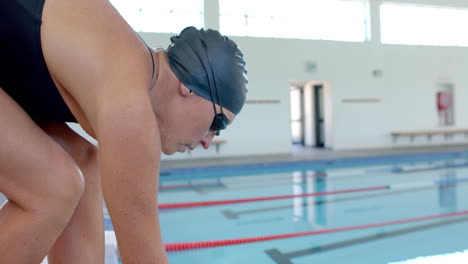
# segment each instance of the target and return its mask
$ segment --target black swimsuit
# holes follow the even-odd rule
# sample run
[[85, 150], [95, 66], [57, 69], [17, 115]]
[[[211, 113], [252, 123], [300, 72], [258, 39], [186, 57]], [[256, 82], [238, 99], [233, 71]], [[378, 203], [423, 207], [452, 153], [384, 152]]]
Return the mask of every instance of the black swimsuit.
[[[0, 87], [8, 93], [36, 122], [47, 121], [77, 122], [65, 103], [53, 81], [47, 67], [43, 56], [41, 43], [40, 32], [42, 12], [45, 0], [0, 0]], [[153, 66], [153, 76], [154, 74], [154, 60], [152, 56]]]

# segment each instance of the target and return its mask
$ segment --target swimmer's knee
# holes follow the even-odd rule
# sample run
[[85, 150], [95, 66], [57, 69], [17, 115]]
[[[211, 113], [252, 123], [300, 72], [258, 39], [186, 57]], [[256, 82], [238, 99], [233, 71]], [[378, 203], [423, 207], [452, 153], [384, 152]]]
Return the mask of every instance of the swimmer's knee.
[[46, 189], [39, 192], [46, 195], [45, 196], [35, 200], [34, 205], [33, 204], [35, 210], [46, 211], [56, 211], [66, 213], [73, 212], [82, 196], [85, 188], [85, 180], [79, 167], [71, 161], [70, 164], [62, 164], [51, 170], [47, 178]]
[[84, 191], [85, 187], [85, 179], [81, 170], [77, 165], [73, 164], [68, 168], [68, 172], [62, 172], [68, 174], [66, 178], [62, 184], [61, 190], [56, 190], [55, 195], [58, 197], [52, 197], [55, 199], [62, 199], [69, 206], [76, 207]]

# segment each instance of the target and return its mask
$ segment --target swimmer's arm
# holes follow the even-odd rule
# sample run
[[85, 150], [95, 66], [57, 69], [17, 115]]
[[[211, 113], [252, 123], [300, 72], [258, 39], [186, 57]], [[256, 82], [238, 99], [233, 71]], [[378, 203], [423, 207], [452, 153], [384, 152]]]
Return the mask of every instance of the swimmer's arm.
[[157, 206], [158, 175], [160, 152], [159, 132], [148, 96], [141, 96], [129, 95], [124, 98], [118, 97], [108, 100], [112, 102], [121, 101], [100, 106], [97, 129], [97, 134], [99, 142], [103, 194], [115, 229], [121, 257], [124, 263], [168, 263], [165, 254], [161, 237]]

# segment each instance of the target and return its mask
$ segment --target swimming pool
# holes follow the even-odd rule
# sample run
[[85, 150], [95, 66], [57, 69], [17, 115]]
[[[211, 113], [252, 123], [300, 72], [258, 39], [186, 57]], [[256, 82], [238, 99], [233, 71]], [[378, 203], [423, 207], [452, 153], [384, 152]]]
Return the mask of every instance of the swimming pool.
[[[446, 254], [468, 249], [468, 202], [468, 153], [456, 153], [432, 154], [351, 160], [254, 165], [185, 170], [175, 170], [162, 173], [159, 198], [161, 226], [165, 243], [216, 241], [220, 244], [243, 243], [239, 244], [168, 252], [171, 264], [188, 263], [253, 263], [257, 264], [318, 263], [351, 263], [370, 264], [399, 262], [421, 256]], [[243, 244], [245, 238], [261, 238], [269, 240]], [[275, 235], [301, 235], [301, 236], [279, 239]], [[105, 228], [110, 232], [112, 228], [107, 219]], [[219, 204], [213, 205], [202, 204], [213, 201]]]

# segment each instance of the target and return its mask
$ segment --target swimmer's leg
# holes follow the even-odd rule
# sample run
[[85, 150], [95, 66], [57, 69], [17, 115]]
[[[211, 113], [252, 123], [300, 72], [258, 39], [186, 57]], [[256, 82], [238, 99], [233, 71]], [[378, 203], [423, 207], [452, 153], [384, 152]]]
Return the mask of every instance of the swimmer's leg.
[[67, 263], [68, 264], [99, 264], [104, 263], [104, 231], [101, 183], [98, 166], [98, 155], [96, 147], [69, 128], [65, 123], [48, 123], [41, 126], [48, 134], [52, 138], [73, 158], [80, 168], [85, 178], [85, 189], [82, 197], [68, 225], [53, 247], [48, 256], [48, 260], [49, 264]]
[[21, 264], [40, 263], [64, 229], [71, 217], [77, 205], [84, 190], [84, 179], [78, 167], [72, 158], [41, 129], [37, 126], [16, 102], [0, 88], [0, 191], [9, 199], [0, 210], [0, 255], [1, 263]]

